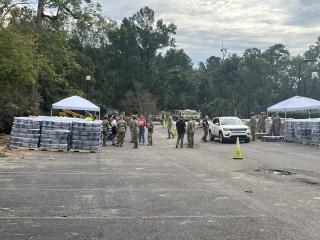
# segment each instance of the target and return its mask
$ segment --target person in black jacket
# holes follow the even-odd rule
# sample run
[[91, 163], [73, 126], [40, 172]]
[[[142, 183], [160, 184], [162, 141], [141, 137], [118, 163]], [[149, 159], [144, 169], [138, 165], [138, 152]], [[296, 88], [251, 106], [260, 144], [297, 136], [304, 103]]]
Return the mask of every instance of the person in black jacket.
[[177, 149], [180, 141], [180, 147], [183, 148], [183, 144], [184, 136], [186, 129], [186, 124], [181, 115], [178, 121], [177, 120], [176, 127], [178, 136], [176, 146]]
[[202, 141], [207, 142], [207, 138], [209, 131], [209, 121], [208, 123], [209, 117], [207, 116], [205, 116], [205, 119], [203, 121], [203, 127], [204, 135], [202, 139]]

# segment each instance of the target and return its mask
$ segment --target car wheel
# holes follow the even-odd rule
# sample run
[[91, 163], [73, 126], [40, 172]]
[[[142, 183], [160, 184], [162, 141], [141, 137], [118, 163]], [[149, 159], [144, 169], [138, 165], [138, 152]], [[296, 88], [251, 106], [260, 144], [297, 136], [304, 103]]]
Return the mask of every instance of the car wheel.
[[222, 133], [223, 132], [219, 132], [219, 141], [220, 143], [224, 143], [225, 140]]
[[245, 143], [249, 143], [250, 142], [250, 138], [247, 138], [245, 141]]

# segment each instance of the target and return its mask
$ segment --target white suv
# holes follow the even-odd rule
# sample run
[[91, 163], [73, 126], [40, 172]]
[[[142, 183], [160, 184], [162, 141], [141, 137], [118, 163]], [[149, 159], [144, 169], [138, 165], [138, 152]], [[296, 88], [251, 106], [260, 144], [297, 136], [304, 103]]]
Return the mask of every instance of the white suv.
[[216, 118], [209, 122], [209, 138], [212, 140], [217, 137], [221, 143], [222, 143], [228, 140], [236, 140], [239, 136], [239, 140], [243, 140], [246, 142], [250, 142], [251, 134], [250, 128], [243, 123], [239, 118], [235, 117], [219, 117], [221, 118]]

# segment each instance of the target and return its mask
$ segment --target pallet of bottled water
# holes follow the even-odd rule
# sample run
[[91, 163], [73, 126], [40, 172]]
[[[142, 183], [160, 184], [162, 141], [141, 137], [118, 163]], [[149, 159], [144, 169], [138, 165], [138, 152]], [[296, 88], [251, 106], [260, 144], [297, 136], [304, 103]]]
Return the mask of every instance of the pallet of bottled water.
[[72, 151], [76, 152], [87, 151], [94, 152], [98, 151], [100, 147], [102, 144], [102, 139], [103, 135], [102, 132], [103, 128], [102, 121], [92, 121], [80, 120], [82, 121], [77, 121], [73, 122], [72, 127], [71, 152]]
[[316, 145], [320, 145], [320, 119], [288, 119], [285, 123], [285, 140], [291, 142], [295, 142], [299, 143]]
[[43, 119], [41, 128], [40, 145], [41, 146], [39, 146], [41, 150], [65, 150], [65, 151], [69, 150], [71, 135], [72, 120], [68, 118], [55, 117], [51, 117], [47, 119]]
[[11, 139], [10, 144], [12, 148], [23, 148], [44, 150], [63, 151], [96, 152], [99, 150], [102, 142], [102, 121], [89, 121], [75, 118], [59, 117], [50, 117], [41, 116], [37, 117], [18, 117], [14, 119], [11, 135]]
[[39, 147], [39, 143], [41, 131], [41, 121], [38, 119], [33, 119], [26, 117], [20, 117], [18, 118], [14, 118], [10, 139], [10, 146], [13, 148], [19, 148], [36, 149]]

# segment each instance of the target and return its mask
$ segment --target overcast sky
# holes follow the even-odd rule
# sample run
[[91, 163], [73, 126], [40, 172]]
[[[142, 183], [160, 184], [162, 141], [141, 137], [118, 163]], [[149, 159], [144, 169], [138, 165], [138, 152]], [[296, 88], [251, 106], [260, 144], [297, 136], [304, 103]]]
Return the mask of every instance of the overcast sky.
[[210, 55], [221, 56], [220, 48], [223, 41], [229, 53], [243, 54], [244, 49], [254, 47], [265, 49], [274, 44], [278, 43], [282, 43], [289, 49], [292, 54], [300, 54], [307, 50], [308, 46], [315, 43], [320, 33], [320, 0], [99, 0], [106, 15], [119, 22], [125, 17], [130, 16], [139, 10], [142, 6], [150, 6], [155, 12], [156, 19], [162, 18], [166, 22], [172, 22], [176, 24], [178, 28], [176, 38], [177, 48], [183, 48], [196, 64], [200, 61], [205, 61]]

